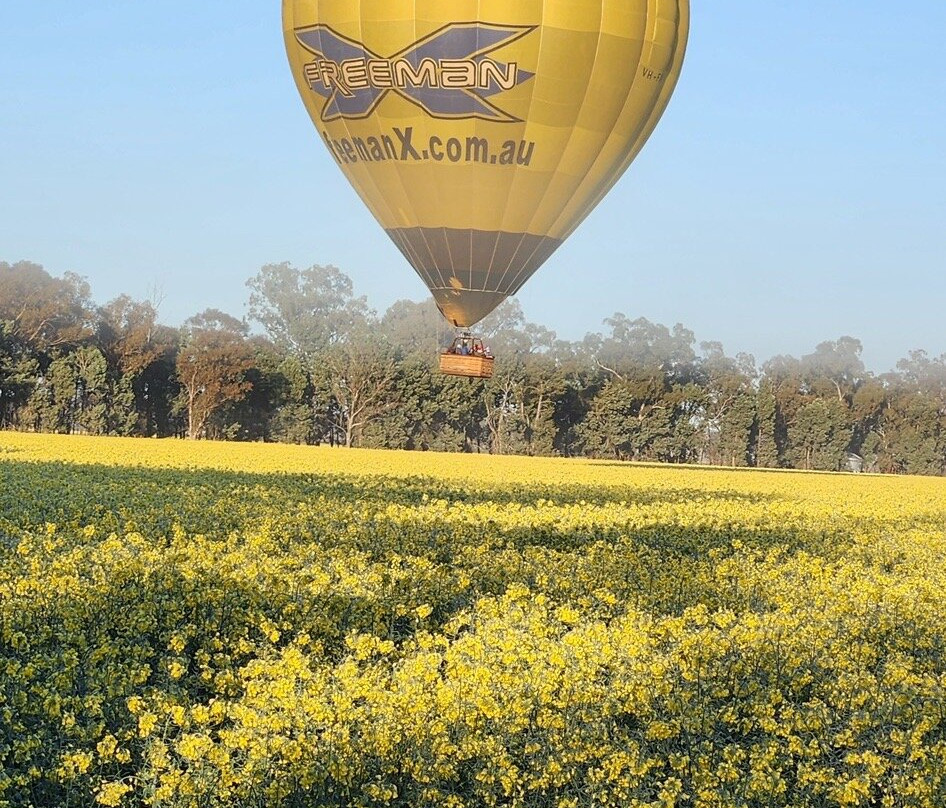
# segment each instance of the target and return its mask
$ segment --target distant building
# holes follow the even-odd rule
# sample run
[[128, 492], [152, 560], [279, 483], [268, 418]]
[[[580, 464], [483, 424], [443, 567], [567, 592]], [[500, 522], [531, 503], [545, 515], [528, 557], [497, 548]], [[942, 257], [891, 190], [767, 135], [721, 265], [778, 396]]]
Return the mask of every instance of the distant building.
[[857, 454], [849, 451], [846, 455], [846, 469], [851, 472], [856, 473], [860, 473], [863, 471], [864, 463], [864, 458]]

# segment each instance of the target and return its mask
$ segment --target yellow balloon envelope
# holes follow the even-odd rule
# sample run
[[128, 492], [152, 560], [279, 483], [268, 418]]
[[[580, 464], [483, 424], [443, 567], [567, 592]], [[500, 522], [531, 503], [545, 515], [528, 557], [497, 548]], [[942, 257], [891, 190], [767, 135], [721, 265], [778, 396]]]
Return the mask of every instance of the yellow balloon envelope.
[[612, 187], [643, 146], [666, 107], [681, 70], [690, 19], [687, 0], [283, 0], [284, 34], [292, 71], [305, 104], [325, 144], [360, 196], [430, 289], [444, 316], [456, 326], [472, 326], [523, 285]]

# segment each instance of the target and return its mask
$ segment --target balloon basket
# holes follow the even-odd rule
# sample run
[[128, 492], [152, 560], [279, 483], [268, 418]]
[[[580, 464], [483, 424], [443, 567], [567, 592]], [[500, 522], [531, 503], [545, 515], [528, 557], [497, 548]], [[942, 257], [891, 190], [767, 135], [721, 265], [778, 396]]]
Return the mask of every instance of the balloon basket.
[[442, 374], [487, 379], [492, 377], [494, 361], [493, 357], [475, 356], [466, 356], [447, 353], [442, 353], [440, 357], [440, 370]]

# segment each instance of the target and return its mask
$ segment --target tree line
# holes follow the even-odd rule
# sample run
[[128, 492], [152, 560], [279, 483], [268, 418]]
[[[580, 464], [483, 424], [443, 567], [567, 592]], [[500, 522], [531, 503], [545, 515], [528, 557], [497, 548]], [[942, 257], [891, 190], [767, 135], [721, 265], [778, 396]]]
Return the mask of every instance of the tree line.
[[492, 380], [471, 380], [439, 375], [436, 356], [453, 335], [432, 302], [399, 301], [380, 315], [353, 292], [351, 280], [334, 266], [298, 268], [287, 263], [264, 266], [249, 282], [248, 318], [262, 333], [253, 333], [247, 321], [212, 308], [195, 315], [177, 329], [159, 323], [157, 303], [121, 296], [103, 305], [94, 304], [87, 281], [70, 273], [56, 278], [33, 262], [0, 263], [0, 428], [46, 432], [266, 441], [425, 450], [552, 455], [714, 465], [943, 475], [946, 470], [946, 359], [915, 350], [890, 372], [877, 375], [864, 368], [859, 340], [848, 336], [823, 342], [803, 357], [777, 356], [759, 366], [751, 355], [728, 356], [719, 342], [697, 342], [692, 331], [616, 314], [604, 321], [605, 329], [576, 342], [562, 340], [544, 326], [527, 322], [517, 301], [507, 301], [477, 328], [498, 358]]

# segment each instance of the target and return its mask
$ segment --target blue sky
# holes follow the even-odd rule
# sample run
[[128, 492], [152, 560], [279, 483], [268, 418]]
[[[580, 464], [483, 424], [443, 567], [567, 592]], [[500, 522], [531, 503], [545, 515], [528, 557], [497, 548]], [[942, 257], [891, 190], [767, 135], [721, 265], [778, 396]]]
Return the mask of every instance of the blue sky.
[[[653, 138], [613, 192], [518, 295], [528, 317], [573, 340], [602, 329], [602, 320], [616, 311], [694, 330], [698, 340], [721, 340], [728, 352], [747, 351], [762, 361], [782, 352], [801, 356], [821, 341], [847, 334], [861, 339], [868, 368], [885, 371], [914, 348], [946, 354], [946, 4], [939, 0], [894, 3], [878, 0], [715, 1], [693, 3], [690, 45], [679, 89]], [[123, 292], [143, 299], [158, 290], [163, 321], [174, 324], [211, 305], [243, 316], [248, 293], [244, 282], [266, 262], [335, 263], [379, 311], [400, 298], [423, 299], [427, 290], [363, 207], [315, 135], [289, 74], [282, 43], [279, 4], [254, 0], [49, 2], [5, 4], [0, 13], [0, 261], [34, 260], [56, 275], [71, 270], [87, 277], [100, 303]]]

